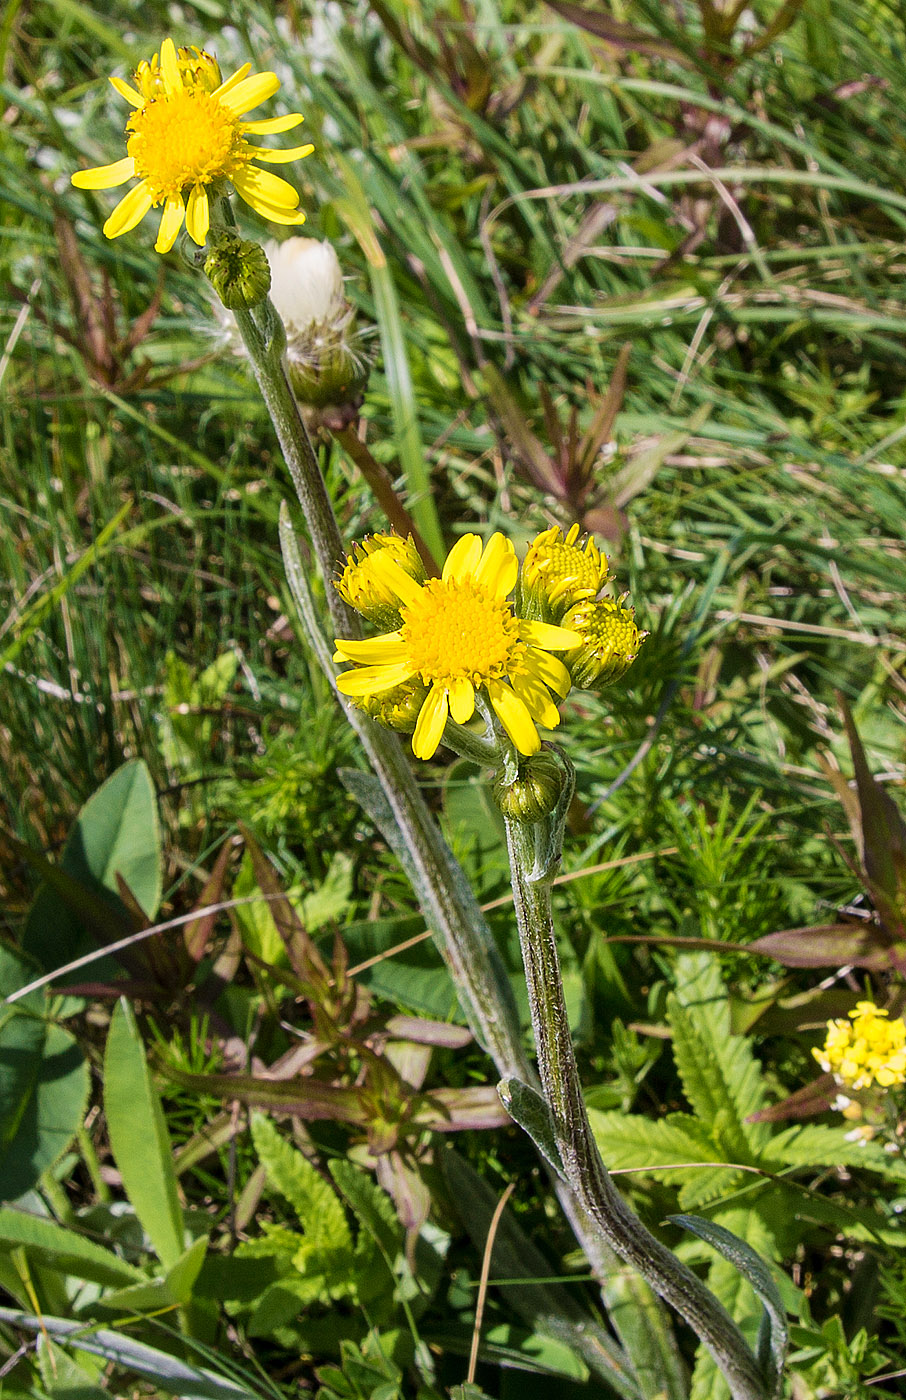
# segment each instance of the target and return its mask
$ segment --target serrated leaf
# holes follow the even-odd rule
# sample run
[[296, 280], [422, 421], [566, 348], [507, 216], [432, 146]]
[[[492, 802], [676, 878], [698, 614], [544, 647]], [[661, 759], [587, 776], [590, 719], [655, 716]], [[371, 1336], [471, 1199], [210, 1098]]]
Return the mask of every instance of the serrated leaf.
[[729, 1002], [716, 961], [707, 954], [684, 954], [677, 959], [677, 988], [668, 1000], [668, 1017], [673, 1033], [673, 1051], [684, 1090], [697, 1116], [714, 1132], [719, 1151], [726, 1159], [749, 1163], [753, 1149], [765, 1144], [770, 1132], [761, 1124], [748, 1124], [743, 1120], [763, 1106], [765, 1097], [760, 1068], [746, 1039], [732, 1034]]
[[346, 1159], [334, 1159], [328, 1164], [331, 1176], [361, 1226], [375, 1242], [390, 1269], [403, 1247], [404, 1231], [388, 1195], [364, 1173]]
[[253, 1114], [251, 1124], [252, 1136], [258, 1158], [266, 1173], [269, 1183], [283, 1195], [295, 1211], [307, 1241], [312, 1245], [325, 1246], [333, 1250], [352, 1250], [352, 1238], [344, 1209], [335, 1192], [303, 1155], [283, 1138], [270, 1118], [263, 1114]]
[[848, 1141], [845, 1130], [830, 1125], [808, 1124], [794, 1126], [777, 1133], [771, 1140], [769, 1151], [772, 1166], [849, 1166], [878, 1172], [892, 1179], [902, 1181], [906, 1178], [906, 1163], [899, 1155], [885, 1152], [882, 1143]]

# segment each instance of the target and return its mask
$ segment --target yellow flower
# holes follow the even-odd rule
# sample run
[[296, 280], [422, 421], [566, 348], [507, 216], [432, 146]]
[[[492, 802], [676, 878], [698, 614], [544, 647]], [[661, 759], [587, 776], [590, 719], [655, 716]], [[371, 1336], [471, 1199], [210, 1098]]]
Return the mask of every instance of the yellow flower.
[[558, 622], [569, 608], [580, 601], [594, 598], [608, 578], [608, 561], [590, 536], [581, 544], [576, 544], [580, 531], [579, 524], [572, 524], [564, 540], [560, 527], [556, 526], [540, 533], [533, 541], [526, 555], [521, 572], [522, 611], [531, 615], [553, 615]]
[[623, 606], [626, 594], [619, 599], [604, 598], [599, 600], [589, 599], [570, 608], [560, 620], [564, 626], [576, 632], [583, 645], [569, 655], [568, 665], [573, 683], [579, 689], [600, 689], [623, 676], [635, 659], [648, 633], [641, 633], [635, 622], [633, 609]]
[[856, 1090], [866, 1089], [875, 1084], [884, 1089], [906, 1083], [906, 1022], [901, 1018], [887, 1020], [888, 1012], [869, 1001], [862, 1001], [849, 1013], [850, 1021], [843, 1019], [829, 1021], [824, 1045], [811, 1051], [823, 1070], [834, 1074], [837, 1082]]
[[541, 748], [535, 722], [552, 729], [561, 719], [550, 692], [565, 698], [570, 688], [569, 672], [550, 651], [569, 651], [579, 639], [564, 628], [517, 618], [509, 596], [517, 581], [518, 563], [511, 543], [496, 532], [483, 549], [479, 535], [465, 534], [449, 553], [440, 579], [417, 580], [400, 565], [391, 549], [380, 549], [368, 556], [369, 572], [395, 598], [402, 624], [396, 631], [368, 641], [336, 639], [336, 660], [352, 661], [357, 667], [338, 676], [338, 689], [350, 698], [377, 695], [418, 676], [428, 688], [413, 734], [412, 749], [417, 757], [430, 760], [439, 745], [448, 716], [464, 725], [474, 714], [476, 688], [484, 691], [503, 727], [519, 752], [528, 756]]
[[392, 584], [388, 584], [374, 561], [378, 553], [388, 551], [388, 557], [393, 558], [406, 574], [421, 584], [426, 578], [425, 568], [411, 537], [378, 533], [355, 544], [347, 558], [342, 574], [335, 585], [343, 600], [377, 626], [393, 630], [401, 626], [400, 599]]
[[228, 180], [247, 203], [271, 222], [290, 225], [304, 223], [305, 216], [298, 208], [298, 193], [289, 183], [252, 162], [282, 163], [307, 156], [314, 148], [311, 144], [281, 151], [248, 144], [245, 135], [279, 133], [297, 126], [303, 119], [300, 113], [245, 123], [241, 117], [277, 92], [280, 84], [274, 72], [250, 75], [249, 63], [224, 82], [215, 59], [201, 50], [178, 49], [168, 37], [151, 60], [140, 63], [134, 75], [135, 87], [113, 76], [111, 85], [134, 109], [126, 124], [128, 156], [112, 164], [77, 172], [70, 179], [78, 188], [103, 189], [116, 187], [137, 176], [140, 181], [122, 198], [104, 225], [104, 234], [111, 239], [132, 230], [154, 206], [164, 206], [154, 249], [162, 254], [170, 250], [183, 224], [197, 245], [205, 244], [210, 222], [209, 186]]

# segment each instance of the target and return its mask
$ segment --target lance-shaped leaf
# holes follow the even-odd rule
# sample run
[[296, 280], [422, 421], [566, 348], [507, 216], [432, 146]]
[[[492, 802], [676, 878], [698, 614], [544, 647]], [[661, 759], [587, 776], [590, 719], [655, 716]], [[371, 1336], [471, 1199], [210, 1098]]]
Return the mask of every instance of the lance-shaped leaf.
[[371, 1115], [361, 1092], [356, 1088], [340, 1086], [306, 1077], [289, 1080], [269, 1079], [250, 1075], [208, 1074], [193, 1074], [166, 1063], [160, 1069], [169, 1079], [187, 1089], [255, 1107], [269, 1108], [307, 1121], [332, 1120], [365, 1126]]
[[868, 888], [883, 926], [891, 939], [906, 942], [906, 825], [888, 791], [872, 775], [849, 708], [841, 697], [840, 702], [852, 757], [861, 817], [861, 851]]
[[506, 1126], [511, 1119], [501, 1103], [495, 1087], [489, 1085], [460, 1088], [439, 1088], [421, 1097], [411, 1119], [411, 1123], [442, 1132], [488, 1129]]
[[906, 947], [891, 947], [887, 935], [873, 922], [801, 927], [783, 930], [764, 936], [747, 945], [747, 951], [763, 954], [786, 966], [808, 968], [855, 966], [873, 970], [906, 968]]

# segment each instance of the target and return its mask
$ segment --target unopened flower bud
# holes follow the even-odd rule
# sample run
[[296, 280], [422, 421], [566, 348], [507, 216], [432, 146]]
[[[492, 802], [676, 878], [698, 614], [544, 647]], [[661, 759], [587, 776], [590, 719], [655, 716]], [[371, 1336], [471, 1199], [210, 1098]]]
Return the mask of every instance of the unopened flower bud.
[[374, 557], [385, 550], [404, 572], [419, 583], [424, 583], [426, 576], [424, 565], [411, 537], [404, 537], [393, 534], [376, 534], [354, 544], [341, 575], [334, 585], [345, 602], [382, 630], [394, 631], [402, 624], [398, 596], [380, 575], [380, 571], [374, 567]]
[[574, 523], [564, 539], [561, 529], [555, 526], [539, 534], [532, 543], [521, 567], [519, 615], [530, 620], [559, 622], [570, 607], [581, 601], [594, 598], [608, 578], [608, 561], [590, 537], [577, 544], [580, 527]]
[[492, 790], [495, 803], [503, 815], [511, 820], [526, 823], [537, 823], [554, 810], [564, 789], [565, 775], [554, 753], [546, 748], [531, 756], [520, 759], [517, 778], [509, 783], [500, 775], [494, 781]]
[[601, 689], [623, 676], [636, 657], [643, 641], [648, 634], [640, 632], [635, 622], [633, 609], [622, 606], [626, 598], [624, 594], [618, 601], [610, 598], [581, 602], [570, 608], [561, 621], [561, 625], [577, 633], [582, 639], [582, 646], [568, 653], [564, 659], [575, 687], [581, 689]]
[[267, 295], [272, 280], [266, 253], [260, 245], [240, 238], [234, 233], [227, 231], [220, 234], [214, 246], [204, 260], [204, 270], [224, 306], [230, 310], [246, 310], [261, 303]]
[[414, 733], [421, 708], [427, 696], [428, 688], [417, 678], [413, 678], [388, 690], [361, 697], [350, 697], [352, 704], [386, 727], [407, 734]]

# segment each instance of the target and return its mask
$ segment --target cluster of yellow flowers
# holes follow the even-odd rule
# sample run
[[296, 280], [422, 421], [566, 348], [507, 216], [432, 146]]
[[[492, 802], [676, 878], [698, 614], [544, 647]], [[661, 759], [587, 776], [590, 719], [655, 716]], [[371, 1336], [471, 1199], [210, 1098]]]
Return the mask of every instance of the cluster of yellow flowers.
[[480, 536], [465, 534], [450, 551], [440, 578], [428, 578], [413, 543], [393, 535], [377, 535], [353, 547], [337, 585], [342, 598], [385, 634], [364, 641], [337, 638], [335, 660], [355, 664], [337, 678], [340, 691], [382, 723], [413, 735], [412, 750], [420, 759], [430, 759], [440, 744], [448, 718], [465, 725], [474, 715], [477, 691], [483, 692], [518, 753], [527, 756], [537, 753], [541, 743], [536, 724], [553, 729], [561, 718], [553, 697], [565, 698], [573, 684], [589, 689], [605, 685], [623, 674], [636, 657], [643, 638], [624, 599], [596, 598], [608, 577], [608, 562], [591, 539], [578, 543], [578, 524], [564, 537], [557, 526], [537, 535], [520, 567], [512, 542], [496, 532], [483, 547]]
[[906, 1083], [906, 1022], [901, 1018], [889, 1019], [887, 1011], [879, 1008], [872, 1001], [860, 1001], [849, 1014], [850, 1020], [840, 1019], [829, 1021], [824, 1045], [812, 1052], [822, 1069], [835, 1075], [837, 1082], [854, 1090], [868, 1089], [875, 1085], [885, 1089]]

